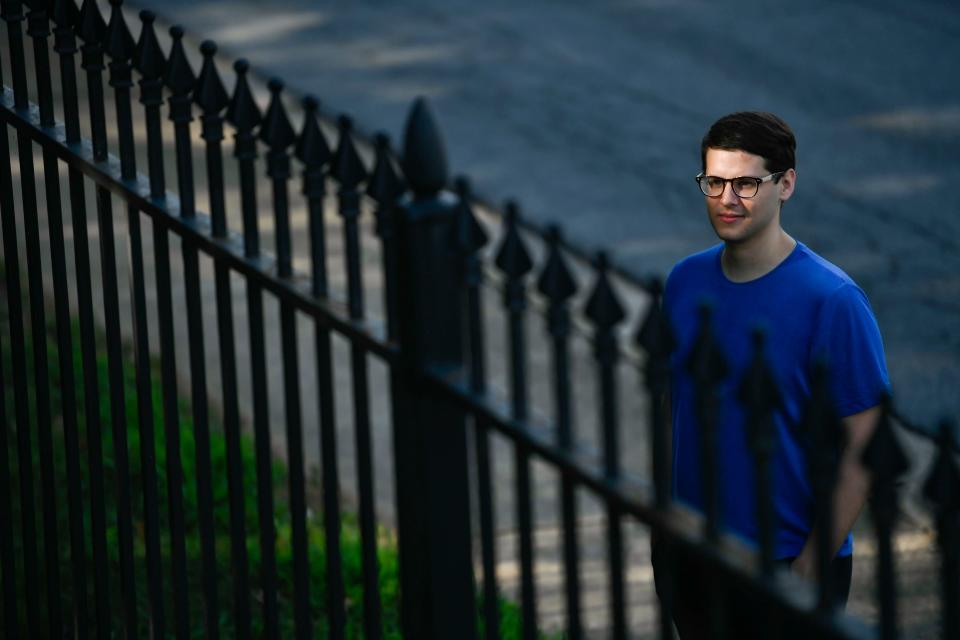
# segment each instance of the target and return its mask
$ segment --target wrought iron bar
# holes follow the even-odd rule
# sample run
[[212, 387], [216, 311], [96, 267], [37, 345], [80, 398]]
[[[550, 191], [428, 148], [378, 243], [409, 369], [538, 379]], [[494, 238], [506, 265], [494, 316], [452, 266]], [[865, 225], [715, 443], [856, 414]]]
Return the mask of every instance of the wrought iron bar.
[[[250, 587], [246, 533], [245, 493], [236, 372], [236, 357], [233, 321], [230, 273], [226, 266], [218, 262], [215, 267], [216, 292], [221, 381], [223, 402], [230, 510], [231, 551], [235, 629], [236, 637], [244, 640], [251, 637]], [[212, 621], [208, 620], [208, 627]]]
[[671, 370], [670, 357], [676, 347], [676, 340], [662, 306], [663, 285], [659, 278], [651, 278], [647, 284], [650, 300], [646, 317], [636, 336], [636, 343], [647, 352], [643, 370], [645, 384], [650, 395], [650, 423], [652, 447], [651, 452], [656, 505], [664, 511], [669, 505], [671, 497], [668, 437], [672, 431], [666, 404]]
[[[456, 245], [460, 254], [464, 293], [463, 306], [467, 325], [466, 330], [470, 371], [468, 384], [471, 392], [479, 396], [486, 393], [485, 344], [482, 294], [483, 274], [483, 261], [478, 252], [488, 243], [488, 236], [477, 220], [471, 204], [471, 189], [466, 177], [456, 179], [458, 202], [456, 229]], [[477, 470], [478, 515], [480, 520], [481, 552], [483, 575], [483, 617], [485, 638], [492, 640], [500, 637], [500, 593], [496, 574], [495, 513], [494, 483], [491, 471], [490, 438], [489, 426], [483, 417], [473, 416], [475, 451]]]
[[[648, 394], [650, 410], [649, 421], [655, 505], [657, 509], [664, 513], [669, 509], [672, 491], [671, 484], [670, 437], [672, 433], [669, 410], [667, 406], [671, 365], [671, 356], [676, 346], [676, 340], [662, 306], [663, 283], [657, 278], [651, 278], [647, 285], [650, 298], [647, 314], [635, 338], [636, 343], [645, 351], [646, 357], [643, 366], [643, 378]], [[651, 531], [651, 552], [656, 543], [662, 569], [658, 578], [659, 621], [659, 632], [661, 640], [672, 640], [674, 633], [672, 618], [674, 572], [673, 553], [669, 538], [655, 529]]]
[[[720, 383], [729, 373], [728, 364], [713, 336], [711, 323], [713, 310], [707, 302], [700, 306], [700, 329], [686, 363], [694, 384], [694, 410], [700, 430], [700, 479], [705, 520], [706, 544], [714, 546], [720, 541], [720, 513], [721, 479], [719, 469], [717, 433], [720, 407]], [[716, 574], [711, 574], [706, 607], [710, 632], [719, 638], [725, 637], [724, 587], [720, 583]]]
[[[264, 340], [263, 289], [255, 280], [247, 278], [247, 302], [250, 342], [254, 432], [255, 440], [261, 565], [260, 579], [263, 592], [263, 635], [268, 638], [276, 638], [279, 633], [276, 586], [275, 527], [273, 518], [274, 504], [272, 490], [272, 462], [266, 372], [266, 357]], [[240, 183], [245, 257], [253, 259], [260, 256], [255, 166], [257, 154], [255, 128], [261, 124], [262, 118], [247, 81], [248, 63], [242, 59], [233, 64], [238, 77], [226, 118], [236, 127], [235, 142], [235, 153], [240, 169]]]
[[388, 135], [381, 132], [375, 136], [375, 165], [367, 185], [367, 193], [377, 204], [374, 214], [376, 221], [375, 231], [381, 242], [384, 312], [386, 323], [388, 340], [393, 341], [397, 340], [396, 259], [395, 220], [398, 199], [407, 190], [403, 179], [396, 167]]
[[764, 577], [769, 579], [773, 575], [775, 564], [775, 534], [776, 528], [770, 465], [776, 440], [774, 417], [782, 405], [780, 393], [772, 372], [767, 364], [765, 350], [765, 332], [758, 328], [753, 334], [754, 357], [747, 370], [741, 383], [739, 398], [747, 413], [746, 431], [748, 443], [754, 455], [757, 492], [756, 503], [760, 553], [760, 567]]
[[276, 267], [278, 278], [289, 278], [292, 274], [292, 250], [289, 215], [289, 196], [287, 182], [290, 176], [290, 160], [288, 149], [296, 140], [296, 135], [289, 121], [280, 96], [284, 86], [278, 78], [272, 78], [268, 83], [271, 99], [260, 130], [260, 138], [269, 149], [266, 155], [267, 175], [271, 180], [275, 229]]
[[[569, 300], [575, 295], [577, 287], [561, 248], [562, 238], [559, 226], [551, 226], [548, 230], [548, 256], [538, 280], [538, 290], [547, 297], [549, 306], [547, 311], [546, 328], [552, 339], [553, 365], [553, 395], [558, 447], [569, 454], [574, 453], [575, 441], [570, 381], [572, 376], [572, 365], [569, 352], [569, 339], [571, 331]], [[566, 610], [567, 614], [567, 635], [571, 640], [575, 640], [583, 636], [580, 606], [579, 552], [577, 530], [577, 509], [575, 485], [567, 474], [561, 474], [560, 488], [563, 532], [563, 548]]]
[[168, 99], [170, 120], [174, 126], [177, 182], [180, 216], [192, 219], [196, 214], [192, 153], [190, 138], [190, 123], [193, 119], [191, 106], [192, 98], [191, 94], [196, 84], [196, 80], [185, 53], [182, 42], [184, 31], [183, 26], [175, 25], [169, 29], [172, 42], [164, 80], [171, 93]]
[[[372, 639], [381, 637], [381, 606], [379, 590], [379, 573], [376, 550], [376, 534], [373, 455], [373, 444], [370, 432], [368, 371], [365, 351], [355, 343], [350, 343], [354, 420], [363, 568], [364, 623], [365, 637]], [[360, 196], [359, 185], [366, 180], [367, 174], [354, 145], [351, 134], [352, 122], [345, 116], [339, 119], [339, 141], [332, 161], [331, 174], [338, 183], [338, 211], [343, 221], [345, 270], [347, 275], [349, 317], [356, 322], [364, 319], [364, 305], [361, 268], [362, 260], [358, 224], [360, 213]]]
[[[202, 556], [202, 576], [206, 638], [216, 640], [219, 636], [218, 574], [214, 530], [211, 462], [202, 307], [200, 298], [197, 247], [184, 235], [183, 243], [190, 349], [191, 391], [196, 449], [197, 495]], [[239, 638], [248, 638], [250, 634], [242, 471], [239, 436], [232, 312], [229, 272], [221, 261], [214, 260], [216, 308], [219, 328], [223, 418], [227, 444], [228, 488], [230, 510], [231, 554], [233, 565], [235, 634]], [[211, 41], [204, 41], [200, 47], [204, 64], [193, 86], [192, 98], [202, 110], [202, 137], [205, 141], [207, 180], [210, 203], [212, 235], [216, 238], [225, 237], [227, 231], [224, 198], [223, 163], [221, 143], [223, 136], [223, 111], [230, 102], [213, 60], [217, 46]]]
[[[776, 441], [775, 413], [782, 408], [781, 394], [773, 373], [767, 363], [765, 349], [765, 331], [758, 327], [752, 334], [754, 350], [754, 357], [747, 369], [741, 382], [739, 399], [746, 412], [746, 430], [747, 442], [753, 453], [756, 491], [756, 514], [759, 543], [760, 571], [762, 579], [772, 584], [775, 567], [776, 515], [772, 489], [773, 477], [770, 466]], [[758, 612], [757, 617], [767, 636], [771, 638], [780, 638], [779, 622], [775, 607]]]
[[[617, 388], [616, 367], [619, 351], [615, 330], [617, 325], [625, 318], [625, 312], [609, 280], [608, 273], [608, 257], [601, 251], [596, 259], [597, 278], [584, 312], [594, 326], [594, 354], [598, 371], [600, 407], [600, 422], [603, 447], [604, 473], [609, 480], [616, 481], [621, 475], [619, 456], [619, 427], [617, 413]], [[624, 559], [621, 512], [614, 504], [607, 503], [608, 562], [610, 589], [610, 617], [613, 623], [612, 636], [617, 639], [625, 639], [627, 635], [625, 584], [623, 571]]]
[[226, 210], [225, 206], [222, 143], [224, 137], [223, 124], [223, 111], [229, 104], [229, 99], [214, 62], [217, 46], [212, 40], [206, 40], [199, 46], [203, 59], [203, 64], [195, 85], [193, 100], [202, 110], [201, 120], [202, 124], [201, 135], [205, 142], [205, 153], [212, 236], [216, 238], [227, 238]]
[[[309, 565], [306, 528], [306, 508], [301, 409], [297, 336], [295, 310], [289, 302], [281, 301], [280, 306], [284, 393], [286, 417], [287, 458], [293, 556], [295, 637], [302, 639], [312, 637], [309, 592]], [[279, 278], [290, 278], [292, 274], [292, 250], [290, 234], [288, 182], [291, 176], [289, 148], [297, 139], [280, 97], [284, 84], [274, 77], [268, 84], [271, 100], [260, 131], [260, 138], [269, 148], [267, 155], [267, 175], [271, 178], [275, 227], [277, 274]]]
[[[526, 350], [524, 324], [524, 313], [527, 306], [525, 276], [534, 268], [518, 228], [519, 211], [515, 203], [511, 202], [506, 205], [505, 232], [496, 259], [496, 264], [506, 278], [503, 303], [508, 315], [508, 337], [510, 364], [511, 405], [513, 418], [522, 421], [526, 419], [528, 411], [526, 376]], [[518, 533], [520, 542], [521, 592], [523, 636], [526, 640], [533, 640], [537, 635], [536, 595], [534, 569], [533, 526], [534, 521], [532, 490], [530, 476], [530, 455], [527, 449], [518, 444], [515, 451], [517, 518]]]
[[[387, 134], [381, 133], [376, 136], [375, 147], [375, 162], [372, 174], [367, 181], [367, 193], [375, 203], [376, 234], [381, 239], [381, 262], [383, 282], [384, 309], [388, 340], [396, 342], [398, 338], [399, 322], [397, 303], [397, 283], [398, 275], [396, 218], [399, 214], [398, 201], [405, 190], [405, 186], [396, 166]], [[402, 489], [403, 483], [409, 481], [402, 477], [404, 470], [399, 463], [395, 468], [398, 530], [406, 532], [410, 530], [410, 509], [400, 506], [406, 498]], [[400, 442], [404, 436], [402, 432], [403, 419], [401, 412], [402, 401], [393, 396], [391, 400], [392, 421], [394, 442]], [[353, 229], [344, 229], [348, 245], [355, 244], [354, 248], [348, 247], [348, 262], [360, 262], [360, 252], [354, 215]], [[358, 279], [356, 283], [349, 283], [350, 296], [359, 298], [359, 304], [351, 304], [351, 310], [362, 312], [362, 284], [359, 273], [354, 273], [349, 277]], [[362, 168], [344, 147], [342, 134], [337, 159], [341, 163], [335, 168], [344, 169], [353, 164], [355, 168]], [[365, 377], [365, 358], [354, 342], [352, 350], [354, 369], [362, 368]], [[400, 372], [397, 366], [389, 369], [389, 387], [395, 391], [401, 387]], [[409, 545], [404, 532], [401, 536], [401, 555], [407, 554], [402, 545]]]
[[134, 638], [139, 634], [134, 567], [132, 516], [128, 447], [126, 428], [126, 401], [123, 391], [124, 386], [123, 359], [119, 319], [119, 297], [117, 289], [117, 272], [111, 196], [107, 189], [97, 188], [96, 198], [100, 236], [100, 256], [104, 288], [104, 306], [107, 341], [108, 378], [110, 393], [110, 411], [112, 430], [117, 489], [117, 517], [120, 548], [122, 597], [124, 601], [126, 634], [128, 638]]
[[803, 430], [811, 437], [811, 450], [807, 453], [816, 511], [816, 536], [821, 543], [817, 546], [818, 608], [825, 612], [834, 609], [834, 588], [830, 566], [833, 559], [833, 550], [821, 541], [831, 540], [833, 525], [833, 493], [836, 482], [839, 453], [841, 449], [842, 426], [835, 412], [828, 386], [828, 366], [824, 357], [819, 357], [814, 366], [811, 382], [811, 393], [803, 420]]
[[892, 537], [899, 511], [897, 489], [898, 479], [909, 469], [909, 462], [893, 431], [890, 413], [891, 399], [885, 394], [881, 401], [881, 413], [871, 438], [863, 451], [863, 464], [871, 472], [872, 486], [870, 500], [871, 512], [875, 526], [878, 549], [877, 572], [878, 601], [880, 606], [880, 639], [885, 640], [894, 640], [897, 636], [896, 583]]
[[[208, 404], [206, 384], [205, 341], [203, 328], [198, 249], [185, 235], [181, 240], [185, 287], [191, 387], [190, 399], [192, 410], [195, 450], [194, 463], [201, 556], [205, 627], [207, 639], [219, 636], [217, 609], [216, 558], [214, 528]], [[169, 31], [173, 39], [164, 82], [172, 92], [168, 100], [170, 120], [174, 123], [180, 214], [182, 218], [191, 219], [195, 216], [195, 202], [190, 125], [193, 118], [191, 104], [197, 81], [183, 49], [183, 28], [174, 25]], [[168, 449], [176, 445], [177, 461], [168, 458], [168, 486], [174, 486], [169, 504], [174, 583], [179, 592], [174, 602], [178, 633], [187, 633], [189, 628], [186, 575], [177, 557], [183, 552], [181, 541], [184, 529], [182, 510], [181, 498], [182, 477], [179, 466], [179, 430], [167, 442]], [[169, 479], [175, 473], [178, 479], [176, 483]]]
[[[325, 535], [326, 568], [325, 583], [326, 587], [329, 637], [334, 640], [341, 640], [345, 635], [346, 618], [340, 542], [340, 507], [331, 344], [330, 329], [318, 320], [315, 324], [315, 333], [320, 429], [323, 505], [323, 523]], [[329, 148], [317, 121], [318, 101], [310, 95], [304, 101], [305, 117], [304, 126], [297, 143], [296, 155], [303, 164], [303, 193], [307, 200], [310, 232], [310, 249], [312, 276], [311, 287], [314, 297], [327, 296], [325, 229], [324, 225], [325, 171], [331, 156]]]
[[[172, 522], [179, 526], [179, 531], [171, 529], [171, 546], [174, 578], [180, 578], [174, 588], [175, 596], [174, 603], [178, 637], [184, 637], [186, 617], [185, 551], [183, 547], [182, 514], [182, 474], [179, 457], [179, 423], [177, 403], [175, 348], [173, 337], [169, 242], [167, 231], [155, 217], [153, 223], [153, 239], [161, 361], [161, 383], [164, 424], [167, 437], [168, 488]], [[142, 25], [135, 53], [135, 64], [140, 74], [140, 102], [144, 107], [147, 136], [147, 157], [151, 199], [160, 200], [166, 198], [164, 177], [161, 108], [163, 102], [163, 79], [166, 69], [166, 59], [158, 43], [153, 25], [156, 18], [152, 12], [140, 11]], [[163, 585], [160, 542], [159, 506], [153, 420], [141, 412], [140, 437], [144, 500], [144, 516], [149, 604], [153, 628], [161, 638], [165, 632], [166, 622], [163, 598]], [[138, 371], [149, 372], [149, 347], [144, 339], [144, 348], [139, 352]], [[139, 210], [128, 205], [131, 232], [139, 223]], [[136, 300], [144, 281], [133, 280], [135, 308], [140, 305]], [[140, 314], [142, 329], [147, 332], [145, 297]], [[152, 388], [145, 386], [141, 393], [149, 396]]]

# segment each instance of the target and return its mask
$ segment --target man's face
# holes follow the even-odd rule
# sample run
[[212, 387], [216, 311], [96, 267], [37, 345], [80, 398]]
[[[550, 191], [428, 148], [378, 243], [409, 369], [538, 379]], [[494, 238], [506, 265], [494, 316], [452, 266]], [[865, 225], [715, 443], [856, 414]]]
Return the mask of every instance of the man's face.
[[[769, 181], [761, 184], [756, 195], [751, 198], [742, 198], [736, 195], [730, 183], [725, 183], [723, 193], [717, 197], [705, 197], [709, 220], [719, 238], [726, 243], [736, 245], [773, 239], [779, 230], [779, 214], [781, 203], [789, 198], [793, 191], [796, 175], [794, 169], [788, 169], [777, 182]], [[727, 179], [747, 176], [760, 178], [769, 174], [762, 157], [740, 150], [730, 150], [709, 148], [706, 153], [705, 174]]]

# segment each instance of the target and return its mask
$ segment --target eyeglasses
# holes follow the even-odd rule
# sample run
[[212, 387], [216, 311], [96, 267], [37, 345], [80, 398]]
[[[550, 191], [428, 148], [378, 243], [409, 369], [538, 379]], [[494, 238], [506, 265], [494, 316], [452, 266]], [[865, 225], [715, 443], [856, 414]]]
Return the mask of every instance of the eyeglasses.
[[703, 194], [709, 197], [720, 197], [724, 191], [726, 183], [730, 183], [734, 194], [741, 198], [753, 198], [758, 192], [761, 184], [778, 178], [786, 172], [780, 171], [761, 177], [744, 176], [727, 179], [714, 176], [710, 176], [700, 173], [695, 178]]

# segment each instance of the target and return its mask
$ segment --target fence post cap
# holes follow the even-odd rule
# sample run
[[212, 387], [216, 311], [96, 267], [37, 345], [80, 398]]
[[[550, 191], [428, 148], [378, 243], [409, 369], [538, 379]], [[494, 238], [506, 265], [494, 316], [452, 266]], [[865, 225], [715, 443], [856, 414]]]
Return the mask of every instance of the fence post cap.
[[185, 95], [190, 93], [196, 85], [197, 79], [184, 52], [182, 40], [184, 33], [182, 26], [176, 25], [170, 28], [170, 33], [173, 38], [169, 59], [169, 64], [166, 77], [166, 83], [174, 95]]
[[339, 139], [334, 155], [331, 171], [332, 176], [337, 180], [342, 189], [352, 189], [367, 178], [366, 170], [361, 160], [354, 144], [352, 135], [353, 125], [352, 118], [342, 114], [338, 119]]
[[214, 63], [213, 57], [217, 51], [217, 45], [211, 40], [205, 40], [200, 46], [200, 50], [204, 58], [200, 73], [194, 85], [193, 101], [207, 114], [220, 113], [229, 103], [229, 97]]
[[556, 224], [551, 224], [547, 229], [548, 255], [537, 284], [539, 291], [549, 298], [552, 304], [561, 304], [573, 296], [577, 289], [576, 283], [573, 278], [561, 248], [562, 238], [561, 228]]
[[389, 136], [384, 132], [378, 132], [375, 136], [375, 164], [367, 188], [367, 194], [379, 204], [386, 205], [394, 202], [403, 194], [406, 189], [404, 181], [395, 164]]
[[114, 3], [111, 13], [109, 23], [106, 27], [106, 51], [115, 62], [125, 62], [131, 59], [136, 51], [136, 45], [119, 5]]
[[532, 269], [533, 265], [531, 258], [519, 231], [519, 207], [515, 202], [509, 201], [505, 208], [505, 223], [506, 229], [495, 259], [496, 266], [511, 280], [519, 280]]
[[290, 122], [281, 98], [281, 94], [284, 87], [283, 81], [273, 76], [268, 82], [268, 88], [271, 93], [271, 98], [260, 132], [260, 139], [272, 149], [281, 150], [286, 148], [295, 142], [296, 134]]
[[249, 69], [249, 64], [246, 60], [241, 58], [234, 63], [234, 69], [237, 75], [236, 83], [233, 96], [230, 102], [226, 117], [237, 129], [248, 131], [256, 127], [262, 121], [261, 113], [252, 95], [246, 76]]
[[163, 77], [166, 65], [166, 59], [157, 39], [154, 27], [155, 15], [150, 11], [144, 10], [139, 13], [143, 24], [139, 39], [137, 43], [134, 57], [135, 65], [145, 80]]
[[591, 294], [586, 305], [585, 314], [598, 328], [609, 329], [625, 318], [625, 311], [608, 278], [609, 260], [606, 251], [598, 251], [595, 258], [595, 267], [597, 271], [597, 277]]
[[319, 167], [325, 165], [331, 157], [331, 151], [316, 119], [320, 104], [316, 96], [308, 95], [303, 100], [303, 106], [305, 111], [303, 128], [297, 141], [295, 152], [296, 157], [308, 167]]
[[106, 24], [95, 0], [84, 0], [80, 10], [77, 27], [77, 35], [88, 44], [96, 44], [101, 43], [106, 31]]
[[436, 195], [446, 186], [448, 179], [448, 167], [444, 141], [431, 109], [424, 97], [417, 97], [410, 111], [406, 123], [404, 137], [404, 150], [402, 162], [403, 171], [416, 198], [428, 198]]

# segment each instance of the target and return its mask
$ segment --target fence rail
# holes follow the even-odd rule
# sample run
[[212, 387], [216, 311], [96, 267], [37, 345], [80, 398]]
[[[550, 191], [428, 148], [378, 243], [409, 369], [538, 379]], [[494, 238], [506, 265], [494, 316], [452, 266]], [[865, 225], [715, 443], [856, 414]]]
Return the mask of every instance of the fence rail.
[[[894, 638], [898, 633], [896, 560], [891, 541], [898, 520], [898, 479], [907, 466], [893, 424], [928, 433], [897, 414], [888, 398], [865, 461], [874, 477], [871, 513], [876, 526], [879, 622], [874, 626], [833, 609], [829, 578], [813, 586], [774, 568], [770, 494], [759, 494], [760, 544], [755, 551], [724, 532], [712, 501], [701, 516], [670, 500], [666, 418], [659, 404], [669, 377], [673, 344], [656, 279], [641, 281], [613, 265], [603, 252], [588, 257], [563, 240], [560, 228], [539, 229], [523, 220], [515, 203], [506, 205], [494, 251], [466, 179], [449, 180], [441, 132], [424, 100], [413, 104], [399, 158], [384, 134], [362, 141], [349, 118], [323, 119], [316, 98], [304, 98], [296, 131], [281, 80], [271, 79], [263, 111], [244, 60], [235, 62], [232, 94], [223, 85], [214, 42], [187, 53], [182, 27], [172, 27], [165, 52], [151, 12], [142, 11], [136, 40], [121, 1], [112, 0], [108, 20], [94, 1], [1, 2], [6, 30], [0, 109], [0, 189], [4, 282], [0, 352], [0, 522], [0, 559], [5, 637], [234, 636], [469, 638], [501, 638], [503, 591], [498, 575], [496, 438], [512, 450], [512, 488], [518, 547], [520, 636], [532, 639], [541, 635], [536, 550], [538, 464], [557, 476], [565, 635], [584, 638], [583, 497], [601, 505], [608, 634], [631, 638], [628, 525], [639, 523], [662, 539], [668, 567], [677, 551], [693, 556], [712, 576], [706, 613], [718, 638], [723, 634], [723, 597], [730, 584], [756, 598], [773, 637]], [[939, 540], [941, 638], [960, 638], [960, 480], [951, 423], [944, 420], [925, 492], [932, 505]], [[378, 465], [375, 399], [389, 398], [399, 571], [400, 620], [394, 629], [382, 596], [376, 475], [390, 471]], [[359, 556], [357, 601], [347, 594], [341, 441], [337, 402], [351, 407]], [[581, 378], [573, 376], [575, 317], [590, 329], [598, 450], [584, 449], [571, 401]], [[624, 464], [623, 397], [642, 390], [624, 385], [623, 366], [637, 369], [649, 415], [630, 418], [645, 425], [650, 474], [638, 480]], [[746, 407], [759, 477], [766, 477], [770, 458], [761, 336]], [[531, 397], [530, 300], [541, 301], [550, 407], [542, 412]], [[506, 394], [499, 393], [487, 366], [492, 354], [487, 313], [493, 308], [503, 316]], [[625, 359], [624, 326], [633, 322], [615, 283], [626, 281], [642, 291], [646, 311], [631, 334], [641, 357]], [[719, 380], [704, 360], [700, 408], [708, 452]], [[814, 388], [808, 412], [814, 437], [833, 438], [830, 400]], [[656, 635], [672, 639], [670, 576], [661, 587]], [[320, 481], [313, 493], [306, 449], [316, 435]], [[834, 471], [826, 449], [811, 451], [811, 463], [827, 479]], [[579, 285], [571, 261], [588, 258], [592, 283]], [[708, 361], [721, 351], [706, 324], [701, 353]], [[715, 460], [704, 457], [707, 495], [717, 486]], [[339, 399], [337, 377], [342, 368], [350, 370], [348, 397]], [[214, 438], [223, 435], [224, 467], [214, 467]], [[234, 163], [224, 160], [223, 140], [232, 131]], [[282, 407], [283, 432], [271, 431], [275, 404]], [[114, 116], [108, 117], [103, 72], [113, 92]], [[295, 169], [303, 173], [300, 194], [290, 194]], [[217, 472], [226, 475], [225, 495], [216, 495]], [[275, 482], [277, 459], [283, 460], [285, 484]], [[305, 330], [313, 335], [313, 352], [303, 349]], [[135, 78], [142, 110], [132, 105]], [[205, 190], [209, 215], [197, 203]]]

